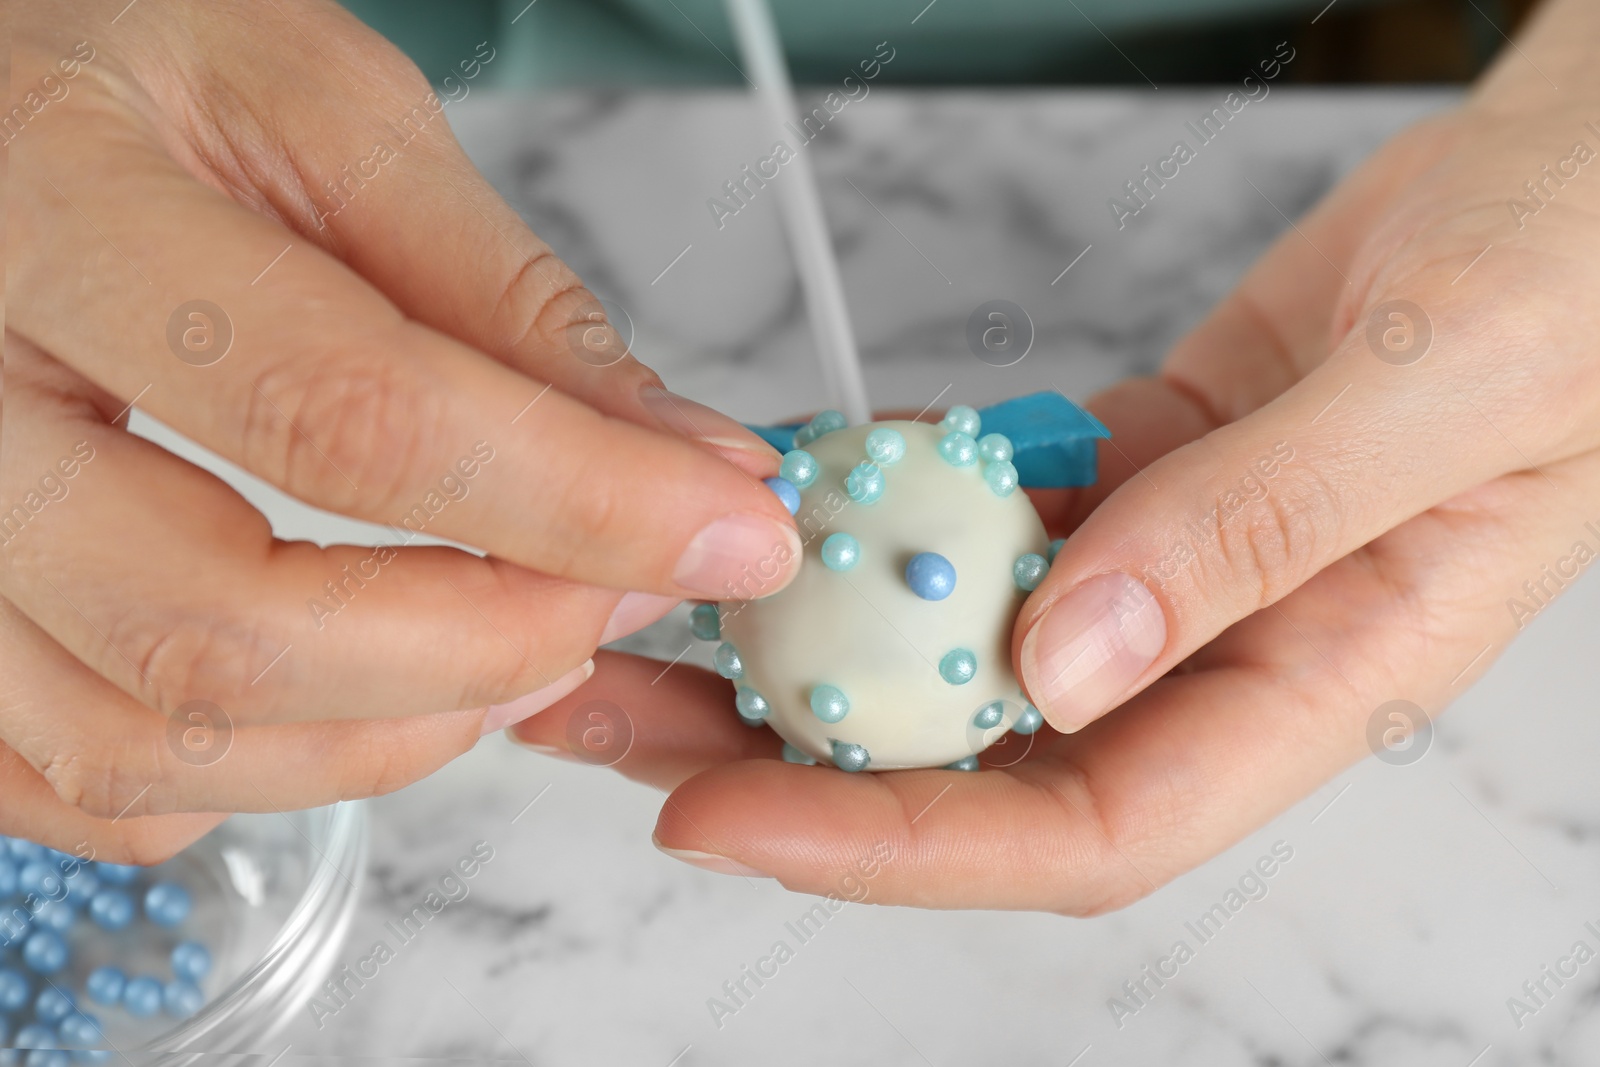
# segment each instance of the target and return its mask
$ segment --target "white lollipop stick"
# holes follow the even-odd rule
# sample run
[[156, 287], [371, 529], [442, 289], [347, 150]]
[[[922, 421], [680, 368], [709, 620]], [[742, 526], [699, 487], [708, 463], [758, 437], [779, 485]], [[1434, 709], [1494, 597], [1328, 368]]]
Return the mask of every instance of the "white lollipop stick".
[[[872, 417], [843, 288], [808, 155], [802, 145], [775, 181], [784, 226], [793, 246], [828, 397], [853, 426], [870, 422]], [[774, 135], [783, 135], [785, 122], [795, 123], [797, 111], [791, 80], [766, 0], [725, 0], [741, 52]]]

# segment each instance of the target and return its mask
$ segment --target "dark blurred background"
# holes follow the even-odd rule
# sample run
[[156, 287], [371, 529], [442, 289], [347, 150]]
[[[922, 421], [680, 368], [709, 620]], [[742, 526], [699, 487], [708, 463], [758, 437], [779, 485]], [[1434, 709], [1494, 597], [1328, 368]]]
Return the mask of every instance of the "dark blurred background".
[[[883, 82], [930, 85], [1164, 85], [1236, 82], [1284, 40], [1295, 49], [1295, 61], [1283, 69], [1283, 81], [1305, 84], [1449, 84], [1469, 81], [1481, 70], [1536, 5], [1534, 0], [1311, 0], [935, 0], [774, 0], [773, 7], [797, 82], [836, 83], [881, 40], [891, 41], [896, 60], [882, 71]], [[480, 84], [501, 87], [704, 85], [738, 83], [734, 43], [719, 0], [360, 0], [346, 5], [404, 49], [438, 83], [483, 40], [496, 50]]]

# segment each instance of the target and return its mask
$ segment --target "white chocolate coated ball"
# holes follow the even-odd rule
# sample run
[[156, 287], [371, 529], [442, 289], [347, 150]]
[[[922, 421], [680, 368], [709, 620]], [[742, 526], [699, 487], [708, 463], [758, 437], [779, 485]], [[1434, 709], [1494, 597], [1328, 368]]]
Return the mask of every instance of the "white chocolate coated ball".
[[[967, 465], [957, 466], [939, 447], [951, 427], [895, 420], [826, 432], [803, 447], [816, 462], [816, 478], [803, 488], [796, 518], [804, 545], [802, 565], [790, 586], [765, 599], [720, 604], [721, 640], [732, 646], [740, 710], [755, 708], [790, 745], [823, 763], [833, 763], [841, 745], [864, 748], [868, 770], [942, 767], [972, 756], [1003, 736], [1023, 712], [1026, 700], [1011, 667], [1011, 631], [1026, 593], [1016, 578], [1019, 557], [1049, 552], [1046, 531], [1025, 492], [1009, 489], [974, 448], [950, 447], [948, 453]], [[875, 437], [882, 494], [867, 504], [851, 498], [846, 477], [868, 460], [868, 433], [887, 426], [904, 438], [903, 456]], [[935, 553], [954, 567], [954, 587], [941, 599], [924, 599], [907, 580], [907, 563], [920, 553]], [[852, 565], [836, 570], [825, 564], [821, 548], [835, 533], [853, 537], [860, 551]], [[851, 482], [858, 496], [872, 496], [875, 477], [870, 469]], [[861, 753], [847, 749], [837, 764], [844, 766]], [[942, 589], [936, 581], [922, 588], [933, 596]], [[934, 560], [935, 575], [947, 572]]]

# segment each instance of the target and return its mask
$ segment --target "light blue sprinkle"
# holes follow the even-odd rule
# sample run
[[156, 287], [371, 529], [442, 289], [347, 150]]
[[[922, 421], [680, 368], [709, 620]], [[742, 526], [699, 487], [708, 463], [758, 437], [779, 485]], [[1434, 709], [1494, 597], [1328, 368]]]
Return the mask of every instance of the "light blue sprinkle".
[[697, 639], [711, 641], [720, 639], [720, 619], [718, 607], [713, 603], [700, 603], [691, 610], [690, 621], [692, 633]]
[[201, 990], [191, 982], [179, 979], [167, 983], [162, 992], [162, 1003], [167, 1014], [173, 1018], [186, 1019], [197, 1013], [205, 1005], [205, 997]]
[[977, 411], [969, 406], [963, 405], [956, 405], [949, 409], [940, 424], [945, 429], [959, 432], [971, 437], [975, 437], [979, 434], [981, 426], [981, 419]]
[[997, 496], [1006, 497], [1016, 490], [1019, 484], [1019, 477], [1015, 466], [1007, 460], [986, 464], [983, 473], [985, 480], [991, 489]]
[[68, 963], [69, 953], [67, 944], [59, 934], [49, 929], [38, 929], [28, 936], [22, 951], [23, 962], [31, 969], [42, 975], [52, 975], [60, 971]]
[[844, 415], [837, 410], [829, 409], [820, 412], [809, 422], [808, 426], [811, 431], [811, 441], [835, 431], [844, 429], [848, 424]]
[[51, 1024], [58, 1024], [75, 1010], [76, 1004], [70, 996], [53, 986], [46, 986], [40, 993], [35, 1002], [34, 1009], [39, 1021]]
[[114, 966], [107, 965], [96, 968], [87, 976], [85, 987], [85, 991], [91, 1001], [106, 1006], [114, 1006], [121, 1001], [127, 981], [126, 973]]
[[774, 493], [789, 513], [793, 515], [797, 513], [801, 502], [799, 490], [786, 479], [779, 477], [770, 477], [763, 479], [764, 484]]
[[128, 981], [123, 991], [123, 1007], [129, 1014], [139, 1018], [147, 1018], [154, 1015], [160, 1009], [162, 998], [162, 985], [158, 980], [150, 976], [138, 976]]
[[837, 768], [849, 772], [856, 772], [866, 769], [870, 762], [870, 755], [867, 749], [860, 745], [831, 739], [832, 761]]
[[195, 941], [183, 941], [174, 947], [170, 959], [175, 976], [197, 983], [210, 972], [212, 965], [212, 955], [204, 945]]
[[87, 910], [92, 921], [103, 929], [114, 931], [126, 928], [134, 917], [135, 911], [133, 902], [129, 895], [120, 889], [106, 888], [98, 892], [91, 900]]
[[1003, 701], [995, 701], [981, 707], [974, 717], [974, 724], [977, 728], [985, 730], [994, 728], [1003, 722], [1004, 705]]
[[956, 430], [946, 434], [939, 442], [938, 449], [945, 461], [956, 467], [967, 467], [977, 462], [978, 454], [976, 441], [969, 435]]
[[906, 453], [906, 443], [902, 433], [890, 427], [881, 427], [870, 432], [866, 438], [865, 449], [867, 456], [876, 463], [882, 466], [892, 465], [900, 461]]
[[979, 770], [979, 762], [976, 755], [970, 755], [947, 765], [945, 769], [960, 771], [975, 771]]
[[1014, 447], [1009, 438], [999, 433], [989, 433], [977, 440], [980, 458], [987, 462], [1004, 462], [1012, 460], [1014, 453]]
[[765, 719], [771, 710], [768, 702], [758, 691], [748, 687], [740, 687], [736, 694], [736, 707], [740, 715], [747, 720], [754, 720], [758, 722]]
[[861, 551], [858, 540], [848, 533], [839, 532], [831, 535], [823, 541], [820, 552], [823, 562], [829, 569], [838, 572], [847, 571], [858, 565]]
[[816, 758], [789, 743], [785, 742], [782, 748], [782, 758], [785, 762], [809, 766], [813, 766], [817, 764]]
[[57, 1049], [57, 1038], [53, 1029], [41, 1023], [34, 1022], [23, 1026], [17, 1032], [14, 1039], [16, 1049], [51, 1050]]
[[1013, 731], [1020, 734], [1030, 735], [1036, 732], [1043, 724], [1042, 714], [1031, 704], [1025, 704], [1022, 712], [1012, 727]]
[[884, 491], [885, 482], [881, 469], [870, 461], [864, 461], [853, 468], [846, 478], [845, 487], [848, 495], [857, 502], [863, 504], [871, 504], [880, 499]]
[[192, 904], [190, 894], [183, 886], [175, 882], [156, 882], [147, 890], [144, 901], [146, 915], [152, 922], [164, 927], [176, 927], [188, 917]]
[[95, 1016], [79, 1012], [75, 1012], [62, 1020], [59, 1027], [59, 1036], [61, 1044], [70, 1048], [87, 1049], [102, 1042], [102, 1030], [99, 1021]]
[[714, 666], [718, 674], [729, 680], [735, 680], [743, 676], [744, 672], [741, 658], [737, 650], [731, 643], [723, 642], [715, 651], [713, 657]]
[[815, 439], [816, 435], [812, 430], [809, 424], [802, 426], [795, 431], [793, 442], [796, 448], [802, 448], [810, 443]]
[[939, 673], [946, 682], [952, 685], [962, 685], [971, 681], [975, 675], [978, 663], [974, 654], [968, 649], [958, 648], [945, 654], [941, 659], [939, 665]]
[[129, 885], [138, 878], [141, 868], [133, 865], [120, 865], [100, 861], [95, 863], [95, 869], [101, 881], [116, 885]]
[[1013, 568], [1014, 581], [1021, 590], [1031, 592], [1039, 586], [1048, 572], [1049, 565], [1045, 558], [1035, 553], [1026, 553], [1017, 559]]
[[780, 467], [780, 475], [799, 489], [805, 489], [813, 483], [819, 474], [819, 465], [810, 452], [797, 448], [784, 454]]
[[840, 722], [850, 711], [850, 701], [841, 690], [831, 685], [819, 685], [812, 690], [809, 700], [811, 710], [820, 720], [830, 723]]
[[948, 559], [937, 553], [921, 552], [912, 556], [906, 566], [904, 576], [908, 586], [915, 595], [927, 601], [940, 601], [950, 596], [956, 586], [957, 572]]
[[1054, 561], [1065, 542], [1065, 538], [1059, 538], [1051, 541], [1048, 550], [1047, 558], [1049, 563], [1053, 564]]
[[0, 1011], [15, 1012], [24, 1007], [28, 1001], [31, 992], [29, 982], [22, 972], [13, 967], [0, 967]]

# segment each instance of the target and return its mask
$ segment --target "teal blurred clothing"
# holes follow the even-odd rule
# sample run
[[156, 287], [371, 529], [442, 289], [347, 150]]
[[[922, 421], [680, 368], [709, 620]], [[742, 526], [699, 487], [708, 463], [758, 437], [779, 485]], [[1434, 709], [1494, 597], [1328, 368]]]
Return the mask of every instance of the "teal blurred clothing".
[[[1175, 80], [1211, 81], [1238, 67], [1241, 77], [1292, 26], [1303, 22], [1322, 4], [1302, 0], [943, 0], [773, 0], [774, 15], [797, 82], [836, 82], [881, 41], [890, 41], [897, 55], [887, 79], [904, 83], [1146, 82], [1146, 77], [1120, 47], [1131, 46], [1165, 82]], [[738, 83], [736, 46], [720, 0], [435, 0], [345, 0], [347, 7], [406, 51], [437, 84], [460, 69], [483, 40], [492, 43], [495, 56], [472, 84], [497, 87], [688, 85]], [[1357, 7], [1364, 0], [1341, 0], [1341, 8]]]

